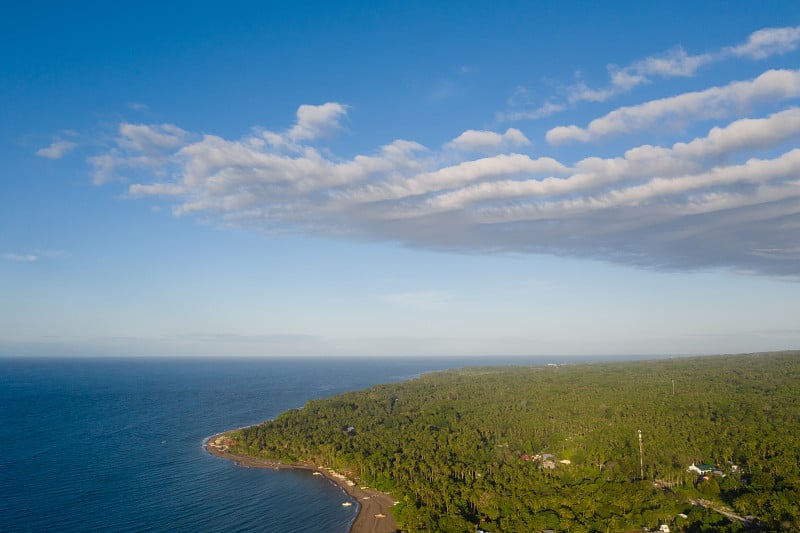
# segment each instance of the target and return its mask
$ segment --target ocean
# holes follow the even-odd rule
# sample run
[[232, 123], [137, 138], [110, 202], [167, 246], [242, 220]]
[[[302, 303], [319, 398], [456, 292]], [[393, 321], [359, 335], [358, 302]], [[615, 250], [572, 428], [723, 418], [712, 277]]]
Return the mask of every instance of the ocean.
[[307, 471], [248, 469], [209, 455], [202, 446], [204, 439], [215, 433], [271, 419], [287, 409], [303, 406], [308, 400], [415, 377], [423, 372], [478, 364], [527, 362], [522, 360], [436, 358], [192, 359], [0, 359], [0, 532], [32, 531], [217, 531], [348, 532], [358, 506], [345, 507], [346, 493], [330, 482]]
[[410, 358], [190, 359], [0, 359], [0, 532], [137, 531], [214, 531], [347, 532], [356, 515], [358, 506], [341, 506], [349, 499], [339, 487], [309, 471], [247, 469], [208, 454], [203, 447], [204, 439], [216, 433], [265, 421], [291, 408], [302, 407], [307, 401], [377, 384], [411, 379], [420, 373], [454, 367], [494, 364], [543, 364], [552, 361], [532, 358]]

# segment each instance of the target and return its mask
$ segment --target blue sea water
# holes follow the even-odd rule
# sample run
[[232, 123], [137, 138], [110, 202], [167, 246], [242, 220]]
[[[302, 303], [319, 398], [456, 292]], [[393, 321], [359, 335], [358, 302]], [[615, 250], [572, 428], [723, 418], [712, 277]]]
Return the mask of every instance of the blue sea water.
[[0, 359], [0, 531], [217, 531], [348, 532], [358, 506], [342, 507], [348, 496], [338, 487], [307, 471], [247, 469], [208, 454], [202, 446], [204, 439], [215, 433], [271, 419], [287, 409], [303, 406], [308, 400], [410, 378], [427, 371], [480, 364], [543, 364], [542, 359], [453, 358], [299, 359]]
[[490, 364], [499, 360], [420, 359], [330, 359], [0, 359], [0, 531], [229, 531], [348, 532], [358, 506], [343, 507], [347, 494], [331, 483], [306, 471], [248, 469], [209, 455], [202, 446], [204, 439], [221, 431], [261, 422], [313, 399], [388, 382], [408, 379], [422, 372], [472, 364]]

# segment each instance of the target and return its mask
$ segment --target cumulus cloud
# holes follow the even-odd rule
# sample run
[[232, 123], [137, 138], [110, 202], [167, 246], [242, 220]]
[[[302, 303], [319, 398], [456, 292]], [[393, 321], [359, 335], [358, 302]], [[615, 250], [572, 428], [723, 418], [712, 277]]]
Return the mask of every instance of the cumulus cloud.
[[158, 173], [162, 172], [165, 163], [173, 152], [189, 142], [189, 136], [188, 132], [172, 124], [142, 124], [120, 123], [114, 148], [104, 153], [88, 157], [87, 161], [92, 168], [92, 180], [95, 185], [101, 185], [114, 178], [121, 178], [120, 172], [131, 172], [135, 174], [141, 169]]
[[764, 118], [750, 119], [749, 118], [737, 120], [725, 127], [713, 127], [706, 138], [699, 138], [687, 143], [676, 143], [673, 148], [678, 154], [690, 157], [706, 157], [719, 156], [745, 149], [750, 149], [765, 146], [774, 146], [784, 142], [796, 139], [800, 136], [800, 108], [790, 108]]
[[60, 159], [79, 145], [76, 143], [64, 140], [56, 140], [46, 147], [39, 149], [35, 152], [37, 156], [44, 157], [50, 159]]
[[[727, 190], [722, 187], [734, 185], [760, 185], [772, 182], [778, 184], [762, 188], [758, 191], [772, 198], [772, 194], [779, 193], [780, 198], [800, 195], [797, 181], [793, 179], [800, 168], [800, 149], [795, 149], [769, 160], [752, 159], [741, 165], [714, 167], [707, 171], [668, 178], [656, 177], [639, 184], [586, 195], [582, 197], [561, 199], [548, 198], [544, 201], [486, 209], [481, 212], [485, 220], [492, 223], [517, 222], [523, 220], [542, 220], [573, 219], [594, 212], [646, 206], [651, 213], [640, 221], [646, 225], [652, 224], [654, 217], [659, 216], [673, 217], [677, 214], [698, 214], [753, 203], [760, 203], [757, 195], [743, 193], [736, 189]], [[663, 200], [673, 200], [665, 204]], [[630, 224], [637, 224], [633, 219]]]
[[[724, 167], [726, 174], [719, 170], [705, 175], [701, 172], [709, 166], [708, 161], [759, 148], [777, 146], [800, 137], [800, 109], [791, 108], [762, 119], [740, 119], [726, 126], [712, 128], [707, 136], [697, 138], [687, 143], [677, 142], [671, 148], [644, 145], [627, 150], [622, 157], [610, 158], [589, 157], [577, 162], [567, 176], [538, 179], [526, 179], [485, 181], [430, 196], [422, 203], [408, 208], [403, 216], [412, 217], [464, 209], [482, 202], [521, 199], [551, 199], [569, 196], [567, 203], [550, 203], [551, 211], [568, 214], [567, 204], [573, 209], [576, 205], [576, 194], [587, 195], [593, 191], [604, 190], [620, 182], [646, 179], [656, 175], [649, 183], [623, 188], [630, 198], [641, 198], [644, 191], [653, 191], [658, 195], [670, 187], [681, 186], [684, 193], [689, 186], [698, 188], [723, 182], [722, 176], [734, 177], [743, 182], [738, 166]], [[791, 156], [789, 169], [795, 168], [797, 152], [793, 151], [774, 162], [779, 163]], [[544, 203], [534, 203], [522, 211], [541, 214]], [[745, 167], [763, 172], [765, 167], [756, 165], [753, 159]], [[584, 205], [603, 206], [594, 195]], [[614, 192], [614, 196], [618, 201], [624, 197]], [[550, 169], [568, 171], [566, 167]], [[754, 177], [751, 169], [750, 180]]]
[[122, 123], [119, 128], [120, 136], [118, 142], [119, 146], [145, 153], [161, 150], [175, 148], [182, 145], [187, 135], [187, 132], [176, 126], [170, 124], [150, 125]]
[[[202, 135], [163, 125], [123, 125], [111, 144], [92, 159], [95, 171], [106, 172], [105, 179], [112, 182], [119, 172], [134, 172], [126, 191], [134, 198], [161, 197], [171, 204], [175, 216], [197, 215], [227, 225], [359, 239], [384, 240], [419, 247], [470, 253], [523, 252], [575, 256], [659, 269], [725, 268], [777, 276], [800, 276], [796, 253], [800, 246], [800, 149], [795, 148], [800, 132], [800, 110], [788, 106], [768, 114], [720, 119], [764, 97], [776, 105], [800, 92], [800, 74], [795, 71], [768, 71], [758, 78], [618, 110], [583, 129], [576, 127], [587, 140], [633, 127], [649, 127], [666, 117], [688, 112], [715, 118], [716, 124], [693, 138], [678, 138], [670, 145], [637, 144], [614, 156], [586, 154], [571, 162], [531, 153], [531, 143], [521, 131], [512, 128], [503, 133], [469, 129], [440, 147], [429, 147], [403, 138], [345, 159], [316, 146], [322, 132], [334, 131], [346, 116], [345, 105], [301, 106], [296, 123], [285, 130], [255, 129], [234, 140], [211, 134]], [[403, 305], [438, 305], [444, 300], [440, 294], [423, 292], [380, 296], [384, 301]]]
[[341, 127], [340, 121], [346, 114], [346, 106], [339, 103], [330, 102], [320, 105], [301, 105], [297, 111], [297, 119], [296, 123], [288, 132], [289, 139], [296, 142], [313, 140], [325, 135]]
[[727, 85], [650, 101], [642, 104], [620, 108], [592, 121], [584, 128], [575, 125], [555, 127], [547, 132], [546, 139], [554, 145], [567, 141], [590, 141], [607, 135], [618, 134], [655, 127], [664, 122], [685, 119], [695, 120], [717, 118], [728, 116], [735, 111], [766, 101], [778, 102], [800, 97], [800, 70], [768, 70], [753, 80], [733, 82]]
[[501, 134], [491, 131], [471, 130], [467, 130], [447, 144], [446, 147], [459, 151], [472, 152], [491, 152], [503, 149], [520, 147], [530, 145], [528, 138], [519, 130], [515, 128], [509, 128], [505, 133]]
[[554, 173], [564, 174], [567, 170], [564, 165], [552, 158], [540, 158], [534, 159], [522, 154], [501, 154], [496, 156], [465, 161], [455, 165], [443, 166], [441, 168], [381, 183], [371, 183], [367, 185], [347, 188], [335, 195], [336, 199], [345, 199], [349, 202], [368, 203], [384, 202], [422, 196], [440, 191], [457, 189], [471, 183], [513, 176], [530, 175], [540, 175]]
[[773, 28], [762, 29], [752, 33], [748, 38], [746, 42], [740, 45], [726, 48], [724, 51], [735, 56], [746, 57], [753, 59], [763, 59], [773, 55], [785, 54], [794, 50], [800, 45], [800, 26], [793, 27]]

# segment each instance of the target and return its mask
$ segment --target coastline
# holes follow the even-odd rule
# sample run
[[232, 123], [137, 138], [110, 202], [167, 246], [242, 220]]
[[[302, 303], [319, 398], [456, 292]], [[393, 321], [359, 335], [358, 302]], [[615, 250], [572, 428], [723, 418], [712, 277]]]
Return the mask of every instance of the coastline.
[[234, 454], [228, 451], [224, 441], [217, 440], [224, 437], [226, 433], [222, 433], [206, 438], [203, 444], [204, 449], [210, 454], [223, 459], [231, 460], [238, 466], [254, 468], [287, 469], [299, 469], [312, 471], [316, 474], [324, 476], [329, 480], [344, 490], [347, 495], [358, 505], [358, 513], [350, 528], [350, 533], [393, 533], [399, 530], [390, 511], [396, 501], [388, 494], [369, 487], [359, 487], [342, 475], [330, 470], [306, 463], [285, 463], [278, 461], [268, 460]]

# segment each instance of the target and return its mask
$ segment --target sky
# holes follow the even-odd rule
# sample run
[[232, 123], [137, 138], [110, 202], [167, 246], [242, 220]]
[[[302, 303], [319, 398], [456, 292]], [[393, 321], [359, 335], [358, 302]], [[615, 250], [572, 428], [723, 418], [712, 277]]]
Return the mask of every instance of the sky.
[[195, 356], [682, 355], [800, 349], [800, 8], [794, 0], [765, 2], [231, 2], [21, 2], [4, 5], [0, 31], [0, 356]]

